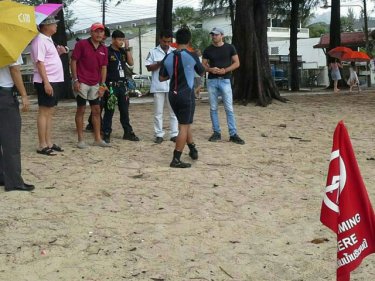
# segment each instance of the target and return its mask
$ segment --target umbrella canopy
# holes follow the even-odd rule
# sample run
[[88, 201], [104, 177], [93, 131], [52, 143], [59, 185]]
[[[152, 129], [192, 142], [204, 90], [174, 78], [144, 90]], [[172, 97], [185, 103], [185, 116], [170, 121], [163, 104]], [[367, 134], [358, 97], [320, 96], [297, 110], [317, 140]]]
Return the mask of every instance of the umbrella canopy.
[[10, 1], [0, 1], [0, 9], [1, 13], [0, 22], [0, 67], [2, 67], [15, 62], [27, 45], [38, 33], [35, 23], [34, 7]]
[[49, 16], [56, 16], [58, 12], [62, 9], [63, 5], [61, 4], [55, 4], [49, 3], [47, 4], [42, 4], [35, 7], [35, 11], [36, 23], [38, 25]]
[[365, 62], [370, 61], [370, 57], [365, 53], [356, 51], [352, 51], [351, 53], [347, 53], [342, 56], [341, 60], [346, 61], [363, 62]]
[[345, 54], [353, 52], [353, 50], [349, 48], [343, 46], [339, 46], [330, 50], [328, 53], [331, 57], [337, 58], [341, 60], [342, 60], [342, 56]]

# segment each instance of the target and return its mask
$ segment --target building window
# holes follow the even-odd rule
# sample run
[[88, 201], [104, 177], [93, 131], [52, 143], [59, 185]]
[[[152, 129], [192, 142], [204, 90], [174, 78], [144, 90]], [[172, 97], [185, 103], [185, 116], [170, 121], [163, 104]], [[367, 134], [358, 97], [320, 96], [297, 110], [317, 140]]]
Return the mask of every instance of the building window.
[[271, 55], [278, 55], [279, 53], [279, 47], [271, 47]]

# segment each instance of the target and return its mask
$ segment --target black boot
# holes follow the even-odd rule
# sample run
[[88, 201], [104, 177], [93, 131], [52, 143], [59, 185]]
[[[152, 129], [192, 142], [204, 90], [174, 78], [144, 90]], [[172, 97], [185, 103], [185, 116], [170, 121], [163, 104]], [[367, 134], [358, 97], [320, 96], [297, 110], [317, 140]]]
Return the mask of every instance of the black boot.
[[188, 146], [190, 150], [189, 155], [193, 160], [197, 160], [198, 158], [198, 151], [197, 151], [195, 143], [190, 143], [192, 144], [188, 144]]
[[110, 134], [106, 133], [103, 134], [103, 139], [106, 143], [110, 143]]
[[170, 167], [177, 168], [190, 168], [191, 166], [191, 164], [189, 163], [185, 163], [181, 161], [180, 160], [180, 159], [182, 152], [175, 150], [174, 150], [172, 162], [170, 163]]

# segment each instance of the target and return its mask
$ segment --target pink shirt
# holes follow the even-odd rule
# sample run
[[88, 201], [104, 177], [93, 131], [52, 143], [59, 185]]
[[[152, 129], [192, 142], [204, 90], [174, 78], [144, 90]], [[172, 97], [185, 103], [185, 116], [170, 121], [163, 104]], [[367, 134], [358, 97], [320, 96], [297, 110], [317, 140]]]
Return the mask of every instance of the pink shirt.
[[83, 39], [77, 42], [73, 50], [72, 59], [77, 61], [77, 77], [80, 82], [85, 84], [91, 86], [95, 85], [101, 82], [101, 71], [103, 66], [107, 66], [108, 62], [108, 49], [103, 44], [99, 44], [98, 49], [94, 46], [90, 39]]
[[47, 77], [50, 82], [64, 82], [64, 73], [62, 63], [60, 57], [54, 44], [51, 38], [41, 33], [31, 42], [31, 57], [34, 64], [34, 74], [33, 81], [38, 83], [42, 83], [42, 78], [39, 73], [36, 64], [38, 61], [43, 62], [46, 70]]

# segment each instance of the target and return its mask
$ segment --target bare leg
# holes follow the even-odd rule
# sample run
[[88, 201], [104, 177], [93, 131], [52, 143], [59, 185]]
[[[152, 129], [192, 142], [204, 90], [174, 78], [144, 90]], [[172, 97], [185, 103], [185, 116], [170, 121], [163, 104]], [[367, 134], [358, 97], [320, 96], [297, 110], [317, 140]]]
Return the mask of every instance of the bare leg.
[[101, 124], [100, 119], [100, 106], [98, 105], [92, 105], [91, 108], [92, 116], [92, 120], [94, 136], [95, 142], [99, 142], [101, 141], [100, 128]]
[[49, 114], [48, 109], [50, 108], [43, 106], [39, 106], [37, 120], [38, 137], [39, 141], [39, 148], [44, 148], [48, 146], [47, 139], [46, 140], [47, 130], [48, 116]]
[[334, 92], [337, 93], [339, 91], [338, 86], [338, 80], [334, 80]]
[[45, 136], [48, 147], [52, 147], [53, 146], [52, 137], [52, 121], [55, 110], [55, 107], [51, 107], [49, 108], [48, 109], [48, 114], [46, 130], [46, 136]]

